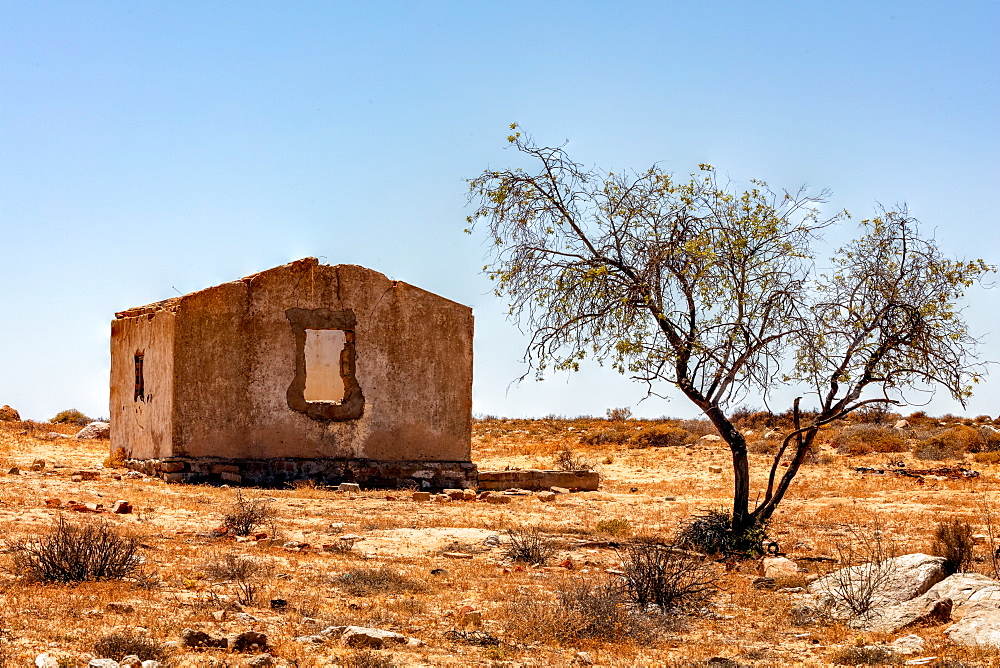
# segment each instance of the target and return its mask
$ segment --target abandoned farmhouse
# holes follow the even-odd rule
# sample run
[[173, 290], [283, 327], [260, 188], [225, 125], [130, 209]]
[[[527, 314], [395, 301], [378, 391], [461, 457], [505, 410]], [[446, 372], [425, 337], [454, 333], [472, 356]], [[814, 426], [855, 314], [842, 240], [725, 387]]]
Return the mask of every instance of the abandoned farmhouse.
[[132, 467], [174, 481], [216, 480], [257, 484], [275, 484], [306, 478], [328, 483], [346, 481], [391, 486], [412, 481], [425, 487], [475, 487], [477, 471], [470, 459], [471, 437], [473, 316], [470, 308], [357, 265], [323, 265], [314, 258], [307, 258], [225, 284], [117, 313], [111, 329], [111, 449], [122, 452]]

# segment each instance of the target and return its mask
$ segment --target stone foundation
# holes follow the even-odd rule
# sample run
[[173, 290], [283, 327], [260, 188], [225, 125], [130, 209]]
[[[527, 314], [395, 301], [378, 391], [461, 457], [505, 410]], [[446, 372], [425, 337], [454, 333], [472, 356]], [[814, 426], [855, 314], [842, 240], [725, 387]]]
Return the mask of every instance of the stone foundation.
[[598, 489], [600, 479], [598, 473], [593, 471], [572, 471], [527, 469], [523, 470], [482, 471], [478, 473], [479, 490], [503, 490], [514, 488], [536, 491], [541, 490], [547, 490], [552, 487], [559, 487], [582, 491], [594, 491]]
[[151, 476], [157, 476], [168, 482], [210, 482], [262, 486], [279, 486], [297, 480], [311, 480], [324, 485], [335, 485], [344, 482], [357, 483], [366, 488], [395, 488], [415, 486], [420, 489], [478, 488], [478, 472], [475, 464], [467, 461], [380, 461], [365, 459], [316, 459], [294, 458], [251, 459], [170, 457], [163, 459], [127, 460], [126, 467]]

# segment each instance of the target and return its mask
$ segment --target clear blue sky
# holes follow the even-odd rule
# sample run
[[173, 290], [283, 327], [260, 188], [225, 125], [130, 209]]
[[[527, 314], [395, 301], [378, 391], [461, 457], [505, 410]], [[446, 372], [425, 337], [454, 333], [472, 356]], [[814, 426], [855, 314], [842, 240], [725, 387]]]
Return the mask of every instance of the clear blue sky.
[[[465, 180], [488, 166], [506, 166], [517, 158], [505, 148], [508, 123], [516, 121], [541, 142], [562, 142], [581, 161], [614, 169], [643, 168], [655, 162], [683, 174], [708, 161], [738, 181], [759, 177], [778, 187], [830, 187], [834, 205], [864, 216], [876, 201], [905, 203], [954, 255], [1000, 261], [996, 200], [1000, 191], [1000, 2], [352, 2], [0, 2], [0, 400], [39, 420], [67, 407], [107, 415], [109, 323], [115, 311], [186, 293], [312, 254], [330, 263], [358, 263], [472, 306], [477, 318], [474, 411], [501, 415], [602, 414], [607, 407], [630, 406], [640, 415], [693, 415], [684, 399], [639, 401], [643, 390], [606, 369], [509, 386], [520, 373], [524, 339], [504, 317], [482, 274], [483, 236], [464, 236]], [[996, 290], [972, 292], [969, 318], [987, 359], [1000, 360], [1000, 298]], [[1000, 367], [971, 402], [970, 413], [1000, 414]], [[940, 395], [930, 410], [959, 412], [958, 406]]]

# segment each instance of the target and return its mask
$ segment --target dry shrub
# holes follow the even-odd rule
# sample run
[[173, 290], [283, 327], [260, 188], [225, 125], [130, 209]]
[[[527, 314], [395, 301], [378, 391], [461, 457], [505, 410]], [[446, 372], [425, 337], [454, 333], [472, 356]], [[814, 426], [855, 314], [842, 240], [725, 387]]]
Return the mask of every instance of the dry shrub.
[[23, 540], [11, 544], [10, 549], [14, 555], [14, 564], [18, 571], [42, 582], [79, 582], [91, 580], [121, 579], [137, 573], [141, 561], [138, 553], [141, 543], [139, 537], [120, 533], [116, 527], [105, 522], [88, 523], [77, 525], [71, 524], [60, 518], [56, 527], [46, 534], [29, 541]]
[[904, 659], [890, 648], [874, 645], [858, 647], [848, 647], [837, 652], [832, 658], [833, 665], [861, 666], [903, 665]]
[[622, 407], [620, 408], [606, 409], [606, 418], [610, 421], [624, 421], [629, 420], [632, 416], [632, 410], [628, 407]]
[[626, 547], [619, 554], [622, 561], [624, 587], [629, 597], [643, 609], [649, 606], [657, 606], [661, 611], [676, 613], [692, 607], [703, 605], [717, 593], [717, 574], [699, 555], [656, 543], [640, 541]]
[[591, 445], [622, 444], [629, 441], [633, 432], [627, 429], [617, 428], [606, 428], [592, 432], [588, 432], [580, 436], [580, 442], [584, 444]]
[[980, 415], [975, 417], [974, 422], [980, 424], [991, 424], [993, 420], [989, 415]]
[[204, 566], [206, 574], [213, 579], [231, 583], [237, 600], [242, 605], [253, 605], [258, 599], [263, 583], [263, 579], [269, 575], [272, 569], [269, 564], [260, 560], [231, 551], [220, 555], [215, 555]]
[[80, 426], [85, 426], [94, 421], [76, 408], [61, 411], [49, 420], [54, 424], [68, 424]]
[[367, 596], [378, 594], [420, 592], [426, 590], [426, 583], [402, 574], [386, 566], [376, 568], [357, 568], [342, 574], [336, 581], [340, 588], [353, 596]]
[[632, 526], [629, 520], [624, 518], [611, 518], [597, 522], [595, 529], [599, 532], [613, 536], [626, 536], [632, 532]]
[[124, 657], [132, 655], [137, 657], [142, 661], [164, 661], [167, 657], [167, 652], [163, 646], [153, 640], [130, 630], [126, 629], [101, 636], [94, 642], [93, 651], [97, 657], [121, 661]]
[[626, 604], [621, 586], [613, 580], [573, 579], [560, 583], [555, 593], [555, 601], [543, 601], [529, 595], [523, 594], [515, 598], [504, 607], [505, 633], [514, 640], [524, 642], [556, 642], [562, 644], [570, 644], [589, 639], [594, 639], [618, 642], [628, 638], [641, 643], [649, 643], [657, 635], [657, 628], [652, 619]]
[[393, 662], [391, 656], [386, 656], [376, 651], [368, 650], [359, 650], [345, 657], [339, 657], [338, 665], [348, 668], [396, 668], [397, 664]]
[[976, 453], [973, 458], [977, 463], [990, 464], [994, 465], [1000, 463], [1000, 451], [992, 451], [988, 452]]
[[747, 443], [748, 452], [755, 454], [773, 455], [777, 453], [781, 443], [781, 439], [760, 439], [755, 441], [751, 441]]
[[842, 567], [831, 575], [833, 586], [829, 589], [833, 600], [855, 617], [864, 617], [878, 602], [878, 595], [892, 575], [893, 562], [889, 561], [898, 555], [898, 546], [886, 533], [884, 522], [879, 516], [873, 514], [869, 527], [846, 526], [848, 538], [835, 546]]
[[[948, 429], [937, 436], [952, 449], [961, 452], [977, 452], [989, 449], [985, 447], [986, 443], [986, 439], [981, 432], [986, 431], [992, 432], [992, 430], [983, 430], [973, 427], [965, 425], [957, 425]], [[1000, 437], [994, 440], [1000, 442]]]
[[939, 522], [935, 528], [932, 549], [932, 554], [946, 558], [943, 567], [948, 575], [970, 570], [973, 560], [974, 545], [973, 530], [971, 525], [958, 519], [953, 519], [948, 522]]
[[682, 428], [672, 426], [656, 425], [643, 430], [634, 435], [634, 442], [639, 448], [650, 447], [675, 447], [682, 446], [694, 440], [691, 433]]
[[118, 469], [125, 468], [127, 460], [128, 459], [124, 449], [119, 448], [114, 451], [104, 460], [103, 465], [106, 468], [114, 468]]
[[544, 564], [557, 552], [554, 542], [543, 534], [537, 527], [525, 528], [507, 529], [508, 541], [504, 551], [505, 558], [512, 562], [524, 562], [532, 564]]
[[556, 470], [567, 471], [589, 471], [593, 469], [593, 463], [581, 456], [577, 455], [567, 443], [558, 453], [554, 465]]
[[896, 429], [874, 425], [864, 424], [845, 428], [830, 442], [840, 454], [855, 455], [864, 455], [873, 452], [889, 453], [894, 452], [903, 452], [907, 450], [907, 441]]
[[940, 461], [950, 459], [961, 459], [964, 455], [964, 451], [953, 442], [949, 442], [940, 436], [934, 436], [918, 443], [914, 448], [913, 453], [917, 459], [925, 460]]
[[718, 431], [710, 421], [706, 419], [701, 419], [697, 420], [693, 419], [691, 420], [684, 420], [680, 422], [678, 426], [690, 432], [692, 441], [707, 435], [718, 435]]
[[241, 490], [237, 490], [237, 497], [223, 516], [223, 525], [230, 534], [241, 536], [245, 536], [254, 532], [274, 517], [274, 511], [268, 500], [264, 499], [244, 497]]

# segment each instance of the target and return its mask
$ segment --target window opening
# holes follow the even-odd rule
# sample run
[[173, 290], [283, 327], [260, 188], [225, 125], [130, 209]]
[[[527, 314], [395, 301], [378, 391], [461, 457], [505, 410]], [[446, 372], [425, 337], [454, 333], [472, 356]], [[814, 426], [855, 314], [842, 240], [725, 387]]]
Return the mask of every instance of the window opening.
[[339, 403], [343, 401], [346, 393], [346, 387], [344, 377], [350, 374], [346, 352], [346, 345], [353, 332], [337, 329], [305, 329], [305, 378], [304, 399], [308, 402], [324, 402]]
[[135, 386], [134, 387], [134, 401], [145, 401], [144, 382], [143, 365], [144, 357], [144, 353], [135, 353], [134, 358]]

